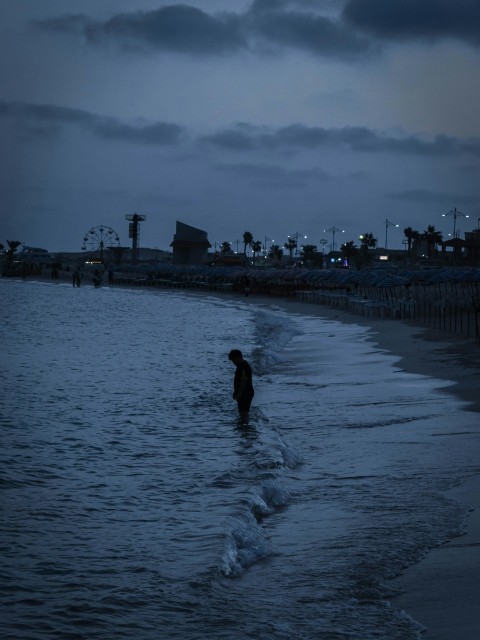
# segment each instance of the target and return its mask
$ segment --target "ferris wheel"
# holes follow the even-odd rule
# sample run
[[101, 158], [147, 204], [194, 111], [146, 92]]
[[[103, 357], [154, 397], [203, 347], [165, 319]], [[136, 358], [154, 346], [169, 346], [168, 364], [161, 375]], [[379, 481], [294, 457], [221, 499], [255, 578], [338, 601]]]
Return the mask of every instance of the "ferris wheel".
[[119, 246], [120, 238], [114, 229], [108, 226], [100, 225], [90, 229], [84, 236], [82, 250], [94, 253], [98, 253], [101, 261], [103, 261], [103, 256], [104, 250], [112, 247]]

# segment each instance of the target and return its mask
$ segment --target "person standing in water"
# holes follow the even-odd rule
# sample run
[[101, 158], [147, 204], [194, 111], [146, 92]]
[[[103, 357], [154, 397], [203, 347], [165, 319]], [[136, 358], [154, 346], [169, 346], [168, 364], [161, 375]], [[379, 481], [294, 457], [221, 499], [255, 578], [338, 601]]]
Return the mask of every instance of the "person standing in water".
[[236, 367], [234, 382], [234, 388], [233, 399], [237, 401], [240, 418], [243, 424], [247, 424], [251, 402], [254, 396], [254, 390], [252, 380], [252, 370], [248, 362], [244, 359], [241, 350], [235, 349], [230, 351], [228, 357]]

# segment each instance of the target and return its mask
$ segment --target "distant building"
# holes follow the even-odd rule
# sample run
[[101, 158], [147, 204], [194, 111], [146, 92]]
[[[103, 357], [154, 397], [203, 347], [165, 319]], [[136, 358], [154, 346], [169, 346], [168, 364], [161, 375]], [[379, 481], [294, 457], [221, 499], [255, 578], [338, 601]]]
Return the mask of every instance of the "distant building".
[[465, 243], [466, 261], [468, 265], [473, 266], [480, 266], [480, 227], [471, 231], [465, 233]]
[[182, 265], [200, 265], [205, 263], [208, 258], [208, 250], [211, 246], [207, 236], [207, 232], [195, 228], [178, 221], [176, 223], [176, 231], [171, 246], [173, 250], [172, 260], [173, 264]]
[[[157, 248], [137, 247], [135, 259], [137, 263], [146, 263], [155, 264], [160, 262], [163, 263], [167, 263], [171, 262], [171, 253]], [[132, 256], [133, 251], [131, 248], [119, 247], [109, 247], [106, 259], [108, 266], [127, 262], [132, 263], [133, 255]]]
[[[56, 254], [56, 262], [61, 263], [62, 268], [82, 268], [86, 265], [93, 264], [103, 264], [107, 267], [118, 267], [131, 264], [132, 260], [132, 249], [129, 247], [107, 247], [103, 254], [103, 262], [101, 262], [99, 251], [61, 252]], [[171, 253], [160, 249], [152, 248], [137, 248], [137, 261], [140, 263], [147, 263], [154, 264], [171, 262]]]

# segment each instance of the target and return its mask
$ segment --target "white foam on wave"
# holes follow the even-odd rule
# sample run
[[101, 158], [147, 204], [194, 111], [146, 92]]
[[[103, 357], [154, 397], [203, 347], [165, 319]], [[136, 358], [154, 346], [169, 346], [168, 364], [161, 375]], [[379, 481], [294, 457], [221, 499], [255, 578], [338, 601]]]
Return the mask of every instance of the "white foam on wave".
[[276, 479], [272, 479], [270, 480], [266, 480], [262, 485], [262, 497], [266, 505], [271, 509], [281, 507], [286, 505], [290, 498], [290, 492]]
[[255, 331], [258, 346], [252, 351], [252, 359], [255, 371], [259, 375], [264, 374], [270, 370], [271, 366], [281, 361], [282, 358], [280, 352], [283, 347], [290, 342], [293, 337], [299, 334], [298, 327], [289, 316], [280, 312], [259, 310], [253, 316]]
[[294, 469], [303, 464], [304, 458], [302, 454], [297, 450], [293, 448], [286, 444], [280, 436], [278, 436], [280, 450], [283, 460], [284, 465], [290, 469]]
[[249, 567], [261, 560], [269, 556], [273, 553], [273, 547], [271, 543], [267, 538], [265, 532], [252, 513], [248, 513], [238, 520], [228, 536], [225, 552], [222, 559], [221, 571], [225, 577], [238, 577]]

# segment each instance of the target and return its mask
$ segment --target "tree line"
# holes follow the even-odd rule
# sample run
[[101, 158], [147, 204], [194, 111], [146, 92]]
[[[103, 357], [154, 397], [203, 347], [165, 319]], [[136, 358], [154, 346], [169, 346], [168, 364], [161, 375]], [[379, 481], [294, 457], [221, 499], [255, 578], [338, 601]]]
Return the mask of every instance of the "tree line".
[[[299, 255], [302, 261], [316, 262], [321, 253], [315, 244], [302, 244], [299, 248], [297, 240], [293, 237], [289, 237], [282, 247], [273, 243], [266, 256], [273, 261], [280, 262], [284, 255], [284, 249], [288, 252], [291, 261], [300, 248]], [[415, 243], [425, 242], [427, 249], [428, 260], [432, 257], [437, 247], [443, 240], [442, 233], [430, 224], [425, 231], [420, 232], [410, 227], [404, 228], [404, 235], [406, 239], [407, 254], [410, 258]], [[349, 241], [341, 245], [340, 252], [344, 258], [349, 261], [359, 258], [363, 262], [367, 261], [371, 251], [377, 247], [378, 240], [371, 231], [360, 235], [360, 246], [356, 245], [354, 241]], [[243, 252], [246, 257], [248, 247], [252, 251], [254, 263], [258, 254], [267, 249], [261, 241], [255, 240], [253, 234], [249, 231], [245, 231], [243, 235]], [[230, 254], [234, 253], [230, 242], [224, 241], [220, 247], [220, 254]]]

